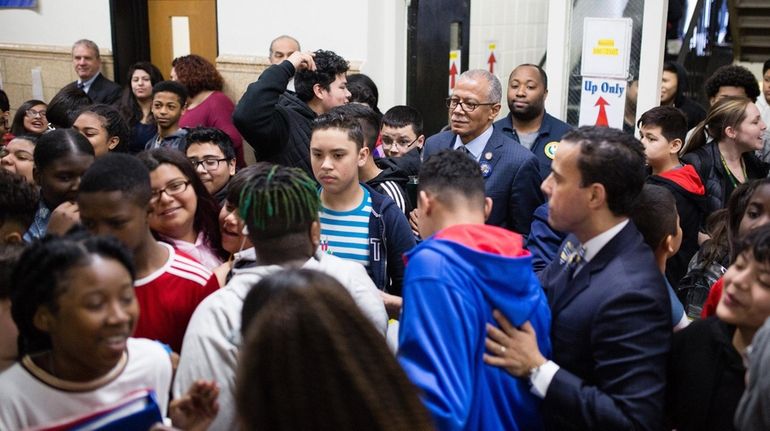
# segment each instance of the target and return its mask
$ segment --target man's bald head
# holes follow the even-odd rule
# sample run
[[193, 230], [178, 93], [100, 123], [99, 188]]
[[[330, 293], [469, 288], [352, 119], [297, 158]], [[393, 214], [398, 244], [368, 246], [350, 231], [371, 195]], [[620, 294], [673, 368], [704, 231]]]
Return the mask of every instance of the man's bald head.
[[283, 35], [276, 38], [271, 42], [269, 50], [269, 60], [271, 64], [277, 64], [288, 58], [294, 51], [300, 51], [300, 43], [294, 38], [287, 35]]

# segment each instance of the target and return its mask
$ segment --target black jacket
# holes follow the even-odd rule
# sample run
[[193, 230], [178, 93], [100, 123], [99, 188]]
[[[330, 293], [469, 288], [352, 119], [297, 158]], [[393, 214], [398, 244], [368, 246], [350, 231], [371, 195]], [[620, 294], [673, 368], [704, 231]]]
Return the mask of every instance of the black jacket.
[[669, 367], [666, 405], [667, 415], [670, 425], [680, 431], [728, 431], [733, 430], [733, 416], [745, 387], [744, 378], [745, 371], [741, 357], [731, 344], [734, 329], [716, 318], [712, 317], [705, 320], [697, 321], [673, 335]]
[[295, 72], [294, 66], [286, 59], [280, 64], [271, 66], [262, 73], [257, 81], [249, 85], [246, 92], [240, 100], [233, 114], [233, 122], [243, 137], [254, 149], [257, 161], [266, 161], [287, 166], [301, 168], [312, 178], [314, 178], [309, 158], [309, 146], [312, 122], [316, 115], [305, 102], [301, 101], [295, 94], [286, 90], [286, 86]]
[[383, 171], [378, 175], [365, 183], [370, 186], [380, 193], [384, 194], [392, 199], [401, 210], [408, 216], [409, 212], [414, 208], [414, 204], [411, 200], [407, 192], [407, 186], [409, 179], [408, 175], [395, 164], [391, 159], [382, 158], [375, 161], [376, 165]]
[[[692, 152], [686, 154], [680, 159], [685, 163], [693, 165], [705, 186], [708, 201], [707, 206], [709, 213], [725, 207], [730, 196], [735, 188], [723, 166], [717, 142], [713, 140]], [[747, 152], [742, 156], [746, 171], [747, 180], [765, 178], [768, 174], [768, 165], [760, 160], [753, 152]]]
[[[116, 104], [119, 100], [122, 93], [122, 90], [121, 86], [108, 79], [100, 72], [97, 77], [90, 86], [87, 94], [93, 103]], [[75, 81], [69, 85], [77, 85], [77, 81]]]

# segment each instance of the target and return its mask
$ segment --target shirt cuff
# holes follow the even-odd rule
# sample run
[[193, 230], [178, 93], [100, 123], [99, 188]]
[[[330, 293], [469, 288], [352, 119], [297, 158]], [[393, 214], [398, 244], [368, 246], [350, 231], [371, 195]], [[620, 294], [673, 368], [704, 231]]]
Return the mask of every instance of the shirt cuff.
[[530, 392], [542, 399], [544, 399], [548, 389], [555, 375], [560, 368], [557, 364], [549, 360], [534, 371], [530, 377], [530, 383], [531, 385]]

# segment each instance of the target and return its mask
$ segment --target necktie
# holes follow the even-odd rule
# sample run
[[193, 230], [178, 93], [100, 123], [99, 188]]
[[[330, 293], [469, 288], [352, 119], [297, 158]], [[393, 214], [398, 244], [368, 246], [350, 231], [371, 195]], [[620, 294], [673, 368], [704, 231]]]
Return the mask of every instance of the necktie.
[[567, 241], [562, 251], [560, 258], [561, 262], [566, 265], [569, 279], [573, 277], [576, 270], [583, 262], [586, 248], [578, 244], [574, 244], [570, 241]]
[[465, 145], [462, 145], [455, 150], [464, 154], [469, 157], [474, 158], [470, 151], [467, 149]]
[[78, 82], [77, 85], [78, 89], [85, 91], [84, 88], [85, 88], [85, 84], [82, 82]]

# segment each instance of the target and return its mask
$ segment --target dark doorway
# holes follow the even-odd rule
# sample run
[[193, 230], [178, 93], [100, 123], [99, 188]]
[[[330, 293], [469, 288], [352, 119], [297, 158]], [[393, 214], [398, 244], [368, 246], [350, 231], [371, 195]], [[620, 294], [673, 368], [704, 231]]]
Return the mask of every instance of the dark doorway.
[[470, 16], [470, 0], [412, 0], [408, 11], [407, 74], [407, 104], [419, 110], [424, 118], [424, 127], [426, 136], [436, 133], [447, 124], [447, 111], [444, 100], [448, 97], [449, 69], [449, 49], [461, 49], [461, 72], [468, 69]]
[[150, 57], [149, 27], [148, 20], [148, 10], [146, 1], [130, 1], [110, 0], [110, 10], [112, 29], [112, 47], [114, 63], [114, 77], [110, 77], [116, 82], [124, 85], [129, 67], [134, 63], [140, 61], [149, 61]]

